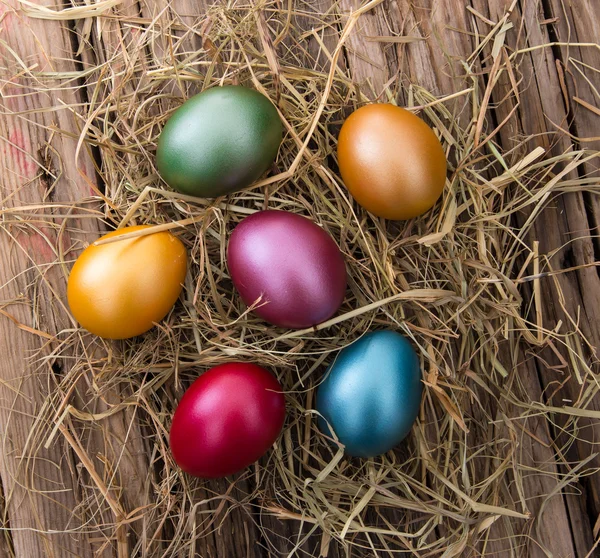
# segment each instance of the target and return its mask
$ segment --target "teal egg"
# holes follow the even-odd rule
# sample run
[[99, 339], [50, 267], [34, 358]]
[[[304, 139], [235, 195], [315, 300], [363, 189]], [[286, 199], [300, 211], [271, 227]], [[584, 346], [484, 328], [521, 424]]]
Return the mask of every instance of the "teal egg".
[[196, 197], [214, 198], [240, 190], [250, 185], [261, 177], [273, 163], [282, 140], [283, 126], [276, 109], [269, 99], [255, 90], [240, 86], [213, 87], [192, 97], [176, 110], [164, 127], [158, 141], [156, 160], [158, 171], [167, 184], [179, 192]]
[[321, 431], [332, 437], [329, 424], [349, 455], [359, 457], [371, 457], [385, 453], [400, 443], [410, 431], [419, 411], [422, 393], [421, 373], [418, 356], [410, 343], [404, 336], [390, 330], [384, 330], [369, 333], [342, 350], [326, 372], [325, 378], [317, 390], [316, 409], [320, 413], [319, 424]]

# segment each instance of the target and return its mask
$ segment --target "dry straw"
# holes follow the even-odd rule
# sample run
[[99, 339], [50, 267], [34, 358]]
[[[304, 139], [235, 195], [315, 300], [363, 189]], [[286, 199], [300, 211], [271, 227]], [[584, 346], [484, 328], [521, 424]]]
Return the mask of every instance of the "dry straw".
[[[318, 556], [342, 543], [352, 556], [393, 555], [403, 549], [420, 556], [457, 556], [503, 536], [518, 556], [537, 529], [522, 489], [525, 477], [555, 475], [557, 492], [591, 471], [585, 462], [563, 468], [560, 479], [549, 464], [527, 461], [520, 448], [525, 437], [545, 446], [558, 464], [566, 464], [565, 449], [538, 437], [528, 426], [530, 420], [566, 415], [575, 434], [578, 417], [599, 418], [586, 404], [598, 390], [589, 371], [588, 343], [577, 327], [577, 317], [552, 331], [542, 325], [540, 281], [552, 281], [560, 271], [526, 238], [540, 212], [561, 193], [597, 189], [592, 181], [568, 175], [599, 153], [575, 149], [553, 158], [523, 138], [507, 152], [493, 140], [499, 131], [485, 115], [499, 77], [511, 79], [518, 99], [520, 51], [500, 56], [508, 28], [507, 18], [493, 24], [470, 59], [462, 60], [466, 82], [456, 93], [440, 99], [416, 84], [407, 89], [408, 104], [435, 127], [449, 155], [450, 173], [443, 198], [429, 214], [409, 222], [391, 223], [370, 216], [351, 200], [336, 171], [336, 134], [345, 115], [372, 95], [357, 87], [341, 58], [354, 25], [377, 1], [348, 16], [335, 3], [327, 13], [309, 12], [286, 2], [216, 6], [201, 18], [178, 17], [167, 9], [150, 18], [130, 17], [108, 0], [59, 11], [23, 3], [30, 17], [76, 20], [80, 41], [94, 43], [96, 51], [83, 49], [83, 69], [66, 75], [23, 68], [22, 78], [60, 100], [60, 91], [85, 85], [88, 105], [57, 105], [53, 110], [70, 111], [79, 128], [78, 155], [95, 154], [100, 185], [95, 197], [59, 207], [49, 204], [3, 210], [4, 228], [15, 221], [30, 228], [63, 214], [66, 231], [76, 226], [69, 213], [112, 227], [146, 223], [172, 229], [187, 246], [191, 264], [182, 298], [168, 317], [146, 336], [120, 344], [105, 343], [73, 325], [53, 340], [51, 358], [65, 364], [31, 432], [27, 465], [34, 472], [36, 451], [64, 437], [80, 460], [80, 505], [65, 531], [88, 534], [101, 550], [111, 546], [122, 556], [190, 556], [223, 537], [260, 544], [274, 552], [287, 537], [289, 555]], [[267, 207], [305, 214], [334, 237], [346, 257], [349, 279], [348, 295], [338, 316], [314, 330], [288, 332], [274, 328], [247, 312], [231, 285], [224, 257], [228, 234], [244, 216]], [[157, 136], [170, 114], [185, 98], [205, 88], [231, 83], [253, 86], [277, 103], [287, 132], [274, 169], [258, 186], [214, 202], [175, 194], [157, 176], [154, 160]], [[312, 409], [315, 388], [336, 351], [369, 330], [388, 327], [408, 335], [420, 354], [426, 387], [420, 417], [408, 439], [394, 452], [371, 460], [350, 460], [318, 434]], [[176, 468], [168, 450], [167, 435], [172, 413], [185, 387], [204, 369], [234, 359], [248, 359], [275, 371], [288, 393], [288, 417], [282, 438], [261, 462], [235, 478], [217, 483], [191, 479]], [[529, 399], [519, 377], [519, 366], [527, 354], [541, 347], [565, 348], [586, 397], [565, 407], [551, 407]], [[491, 45], [493, 69], [488, 87], [482, 90], [473, 62]], [[407, 43], [420, 37], [369, 37], [370, 42]], [[67, 273], [73, 257], [56, 249], [56, 262]], [[106, 421], [121, 416], [122, 428], [116, 432]], [[90, 440], [106, 449], [89, 454]], [[384, 100], [395, 101], [389, 86]]]

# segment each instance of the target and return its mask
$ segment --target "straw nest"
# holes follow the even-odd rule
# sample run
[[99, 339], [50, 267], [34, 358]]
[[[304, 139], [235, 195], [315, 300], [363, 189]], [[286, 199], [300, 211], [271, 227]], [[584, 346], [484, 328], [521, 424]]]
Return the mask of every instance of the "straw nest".
[[[379, 101], [403, 103], [432, 124], [448, 153], [449, 173], [443, 199], [428, 214], [407, 222], [387, 222], [368, 214], [349, 198], [336, 167], [336, 136], [345, 115], [373, 98], [373, 91], [357, 86], [343, 57], [345, 44], [357, 21], [378, 1], [348, 16], [335, 6], [325, 14], [279, 4], [215, 6], [200, 18], [179, 17], [166, 10], [152, 19], [126, 16], [107, 1], [61, 13], [26, 4], [31, 16], [74, 20], [81, 46], [87, 105], [68, 107], [80, 130], [79, 157], [94, 156], [99, 179], [98, 191], [78, 207], [95, 200], [100, 229], [136, 224], [168, 224], [188, 248], [190, 268], [182, 297], [168, 317], [142, 338], [111, 344], [74, 327], [63, 331], [50, 358], [64, 363], [66, 372], [57, 378], [32, 431], [31, 454], [64, 438], [79, 459], [80, 503], [67, 530], [89, 534], [102, 547], [115, 546], [122, 555], [191, 556], [218, 538], [240, 540], [276, 553], [286, 537], [293, 555], [324, 555], [341, 543], [355, 557], [409, 550], [424, 556], [461, 556], [498, 538], [513, 537], [508, 544], [519, 555], [537, 527], [521, 488], [526, 478], [552, 476], [554, 464], [533, 461], [521, 451], [523, 439], [536, 439], [527, 421], [546, 417], [552, 426], [555, 409], [531, 398], [522, 382], [524, 363], [543, 346], [561, 347], [589, 390], [587, 342], [573, 321], [554, 331], [543, 327], [539, 280], [551, 280], [557, 273], [529, 235], [545, 206], [564, 193], [591, 188], [589, 180], [566, 177], [563, 168], [575, 169], [594, 153], [572, 150], [554, 158], [520, 138], [502, 149], [487, 110], [495, 82], [483, 85], [474, 67], [482, 55], [513, 83], [512, 95], [519, 95], [521, 51], [509, 50], [502, 54], [504, 22], [492, 27], [470, 59], [461, 60], [464, 86], [446, 98], [399, 78], [386, 86]], [[204, 88], [231, 83], [252, 86], [274, 100], [285, 123], [286, 135], [273, 170], [255, 187], [216, 201], [188, 198], [170, 191], [158, 177], [154, 159], [157, 137], [170, 114], [188, 97]], [[306, 215], [335, 238], [346, 258], [349, 280], [348, 294], [338, 315], [314, 330], [286, 331], [272, 327], [247, 311], [232, 287], [224, 257], [229, 233], [244, 216], [267, 207]], [[371, 329], [392, 328], [409, 337], [420, 355], [425, 388], [420, 415], [408, 439], [394, 452], [369, 460], [350, 459], [323, 439], [317, 430], [313, 406], [316, 387], [335, 352]], [[207, 368], [235, 359], [254, 361], [273, 371], [286, 389], [288, 414], [283, 435], [261, 462], [228, 480], [207, 482], [181, 474], [169, 454], [167, 436], [172, 414], [185, 388]], [[589, 471], [565, 466], [558, 490]], [[568, 417], [574, 440], [577, 416], [586, 416], [586, 397]], [[549, 453], [558, 465], [565, 463], [564, 448], [553, 446]], [[65, 89], [78, 85], [70, 75], [54, 76]], [[68, 253], [57, 262], [67, 271], [75, 256]], [[52, 89], [40, 74], [36, 87]]]

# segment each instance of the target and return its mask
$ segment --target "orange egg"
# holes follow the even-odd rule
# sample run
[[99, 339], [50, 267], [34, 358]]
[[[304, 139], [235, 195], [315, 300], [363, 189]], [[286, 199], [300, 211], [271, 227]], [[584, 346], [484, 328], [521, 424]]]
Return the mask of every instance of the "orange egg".
[[[150, 329], [168, 313], [180, 295], [187, 268], [187, 254], [183, 243], [168, 231], [156, 233], [97, 246], [91, 245], [83, 251], [75, 263], [69, 277], [67, 291], [69, 305], [73, 315], [84, 328], [101, 337], [112, 339], [124, 339], [139, 335]], [[149, 226], [134, 226], [111, 232], [100, 238], [104, 239], [143, 229]]]
[[338, 140], [338, 164], [344, 183], [358, 203], [370, 212], [378, 216], [395, 220], [409, 219], [422, 214], [433, 206], [442, 193], [446, 176], [446, 159], [444, 150], [432, 129], [421, 119], [405, 109], [389, 104], [373, 104], [362, 107], [350, 115], [343, 125]]

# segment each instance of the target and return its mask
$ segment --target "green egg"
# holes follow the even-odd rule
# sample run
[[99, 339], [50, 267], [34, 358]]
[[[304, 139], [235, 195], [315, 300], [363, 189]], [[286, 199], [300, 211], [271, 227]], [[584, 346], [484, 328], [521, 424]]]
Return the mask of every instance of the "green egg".
[[228, 194], [245, 188], [260, 178], [274, 161], [282, 139], [283, 127], [276, 109], [269, 99], [255, 90], [240, 86], [213, 87], [192, 97], [176, 110], [165, 126], [159, 137], [156, 162], [159, 173], [169, 186], [182, 193], [198, 197], [212, 198]]

